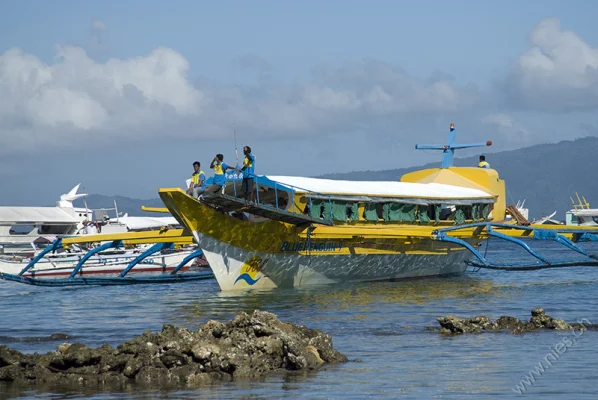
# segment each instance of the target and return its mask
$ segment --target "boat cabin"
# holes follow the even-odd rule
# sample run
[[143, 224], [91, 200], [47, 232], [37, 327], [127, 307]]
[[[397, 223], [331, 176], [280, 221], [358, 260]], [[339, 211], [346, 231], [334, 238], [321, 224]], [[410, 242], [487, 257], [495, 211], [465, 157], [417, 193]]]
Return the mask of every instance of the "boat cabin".
[[[254, 189], [256, 202], [258, 206], [267, 210], [302, 215], [315, 222], [325, 222], [329, 225], [348, 223], [392, 223], [437, 224], [443, 221], [458, 224], [474, 221], [489, 220], [497, 197], [482, 190], [436, 183], [390, 182], [379, 181], [347, 181], [285, 176], [258, 176], [255, 180]], [[239, 199], [242, 195], [241, 180], [229, 180], [222, 193], [227, 199]]]

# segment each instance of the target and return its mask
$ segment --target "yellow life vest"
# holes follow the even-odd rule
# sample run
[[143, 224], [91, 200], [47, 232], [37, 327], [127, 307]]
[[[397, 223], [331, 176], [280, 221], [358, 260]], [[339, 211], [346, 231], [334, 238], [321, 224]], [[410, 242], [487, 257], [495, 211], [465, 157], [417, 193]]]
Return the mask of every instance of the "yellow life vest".
[[213, 168], [214, 172], [216, 175], [220, 175], [224, 174], [224, 173], [221, 162], [217, 164], [214, 164]]
[[192, 175], [192, 183], [195, 184], [199, 184], [200, 178], [200, 177], [203, 173], [205, 177], [205, 175], [204, 171], [200, 170], [199, 172], [194, 172]]
[[480, 163], [479, 161], [478, 167], [481, 168], [490, 168], [490, 167], [489, 163], [485, 161], [481, 161]]

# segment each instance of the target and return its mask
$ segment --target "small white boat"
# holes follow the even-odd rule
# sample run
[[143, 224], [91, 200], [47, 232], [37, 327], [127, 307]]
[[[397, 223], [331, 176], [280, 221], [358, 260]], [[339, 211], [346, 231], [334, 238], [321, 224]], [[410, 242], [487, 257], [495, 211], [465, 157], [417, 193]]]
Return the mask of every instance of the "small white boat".
[[[120, 216], [115, 201], [114, 208], [93, 209], [74, 207], [73, 202], [88, 195], [83, 193], [78, 193], [80, 183], [67, 193], [62, 195], [54, 207], [8, 206], [0, 206], [0, 254], [11, 254], [28, 253], [32, 250], [43, 248], [58, 238], [76, 235], [92, 235], [100, 233], [117, 233], [160, 229], [164, 227], [174, 228], [180, 226], [174, 217], [154, 217]], [[116, 217], [110, 217], [110, 211], [115, 213]]]
[[577, 204], [572, 197], [571, 200], [574, 208], [566, 212], [565, 217], [567, 225], [594, 226], [598, 226], [598, 209], [591, 208], [589, 203], [582, 195], [580, 199], [580, 195], [576, 192]]
[[[107, 254], [99, 253], [86, 259], [76, 276], [111, 274], [120, 273], [133, 261], [150, 247], [144, 246], [133, 250], [119, 251], [111, 251]], [[26, 277], [69, 277], [87, 252], [70, 252], [64, 251], [59, 253], [46, 256], [37, 261], [34, 266], [22, 274]], [[181, 249], [165, 250], [148, 256], [139, 261], [137, 266], [130, 271], [135, 274], [144, 273], [162, 273], [171, 272], [187, 257], [195, 251], [195, 247]], [[25, 269], [34, 258], [34, 254], [30, 254], [28, 257], [16, 256], [17, 255], [0, 257], [0, 272], [3, 273], [16, 275]], [[202, 255], [187, 262], [179, 270], [183, 272], [195, 269], [207, 268], [208, 264]]]

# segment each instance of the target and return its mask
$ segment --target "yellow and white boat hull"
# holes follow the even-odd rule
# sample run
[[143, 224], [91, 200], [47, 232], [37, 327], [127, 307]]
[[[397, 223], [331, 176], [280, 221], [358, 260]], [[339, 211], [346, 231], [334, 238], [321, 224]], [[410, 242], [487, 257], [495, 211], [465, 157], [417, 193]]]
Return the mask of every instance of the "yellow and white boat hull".
[[[369, 226], [357, 225], [316, 226], [310, 229], [272, 220], [257, 223], [240, 220], [201, 203], [178, 189], [160, 189], [160, 196], [173, 215], [192, 232], [195, 241], [202, 250], [220, 286], [222, 291], [285, 287], [298, 287], [336, 283], [401, 279], [460, 274], [468, 267], [464, 261], [472, 256], [461, 246], [435, 241], [431, 236], [432, 226], [422, 227], [406, 225]], [[481, 238], [467, 231], [464, 240], [473, 245], [480, 242]]]
[[234, 290], [282, 288], [300, 287], [338, 283], [401, 279], [461, 274], [465, 272], [466, 267], [465, 260], [472, 256], [469, 252], [457, 248], [444, 254], [354, 254], [340, 250], [330, 250], [329, 254], [323, 255], [289, 254], [253, 252], [218, 241], [205, 234], [195, 231], [194, 236], [199, 244], [220, 286], [223, 291]]

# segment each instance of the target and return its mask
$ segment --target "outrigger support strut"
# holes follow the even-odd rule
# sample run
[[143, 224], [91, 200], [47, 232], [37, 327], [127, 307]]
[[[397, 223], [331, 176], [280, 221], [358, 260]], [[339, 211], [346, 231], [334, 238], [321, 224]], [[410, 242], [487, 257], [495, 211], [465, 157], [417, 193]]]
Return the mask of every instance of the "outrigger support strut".
[[467, 249], [484, 265], [490, 265], [487, 259], [478, 252], [473, 246], [461, 239], [454, 237], [449, 236], [443, 231], [439, 231], [433, 236], [435, 240], [457, 244]]
[[122, 246], [123, 244], [122, 240], [115, 240], [106, 243], [95, 248], [91, 250], [84, 255], [70, 274], [69, 278], [74, 278], [79, 272], [83, 265], [89, 258], [98, 253], [107, 249], [112, 248], [117, 248]]
[[157, 243], [152, 246], [148, 249], [139, 255], [133, 260], [129, 263], [127, 267], [123, 270], [119, 276], [121, 278], [125, 277], [133, 267], [135, 267], [138, 263], [142, 261], [146, 258], [155, 253], [161, 251], [165, 249], [170, 249], [174, 247], [174, 243], [170, 242], [164, 243]]
[[174, 275], [191, 260], [200, 256], [204, 254], [203, 253], [201, 249], [198, 249], [193, 252], [183, 259], [171, 273], [173, 275]]
[[[478, 261], [470, 259], [465, 261], [468, 265], [488, 269], [517, 271], [536, 270], [547, 268], [554, 268], [580, 266], [598, 266], [598, 256], [590, 254], [584, 249], [560, 233], [568, 232], [572, 234], [583, 234], [596, 235], [581, 228], [572, 229], [554, 230], [487, 222], [479, 222], [469, 224], [438, 229], [432, 232], [432, 239], [440, 241], [457, 244], [467, 249]], [[480, 235], [485, 230], [488, 237], [493, 237], [517, 244], [538, 260], [534, 263], [493, 263], [480, 254], [475, 248], [464, 240], [447, 234], [451, 231], [457, 231], [474, 227], [474, 235]], [[552, 240], [565, 246], [572, 250], [585, 256], [585, 260], [574, 260], [570, 259], [558, 260], [549, 260], [539, 254], [522, 240], [493, 230], [497, 227], [528, 231], [534, 235], [525, 237], [538, 240]]]
[[62, 247], [62, 240], [63, 239], [59, 238], [53, 242], [51, 246], [49, 246], [44, 249], [28, 263], [26, 267], [21, 270], [18, 275], [21, 276], [28, 270], [32, 268], [35, 264], [43, 258], [44, 258], [47, 253], [54, 251], [61, 247]]
[[[123, 247], [130, 239], [119, 235], [117, 239], [114, 234], [110, 239], [102, 238], [105, 243], [87, 252], [80, 258], [67, 278], [40, 278], [24, 276], [24, 274], [50, 253], [65, 246], [65, 242], [60, 238], [56, 239], [51, 245], [42, 250], [17, 274], [0, 272], [0, 279], [37, 286], [59, 287], [96, 285], [100, 286], [115, 285], [172, 283], [196, 281], [215, 278], [213, 272], [209, 270], [192, 273], [178, 273], [189, 261], [203, 254], [202, 249], [185, 250], [186, 256], [171, 273], [162, 273], [157, 276], [126, 276], [130, 271], [147, 257], [162, 250], [173, 248], [177, 240], [178, 236], [171, 239], [156, 243], [139, 255], [132, 261], [128, 263], [125, 269], [116, 277], [95, 277], [80, 273], [85, 263], [93, 256], [99, 256], [98, 260], [102, 261], [99, 254], [107, 249]], [[98, 238], [93, 238], [90, 242], [97, 242]], [[99, 265], [94, 262], [94, 266]]]
[[488, 225], [487, 228], [488, 235], [508, 241], [516, 244], [523, 248], [530, 254], [534, 257], [547, 264], [551, 264], [547, 259], [541, 256], [531, 249], [529, 245], [522, 241], [518, 239], [510, 237], [497, 231], [493, 230], [491, 225]]
[[575, 251], [588, 257], [596, 259], [596, 256], [589, 254], [582, 248], [569, 239], [555, 232], [549, 230], [541, 229], [535, 229], [534, 232], [534, 238], [540, 240], [553, 240]]

